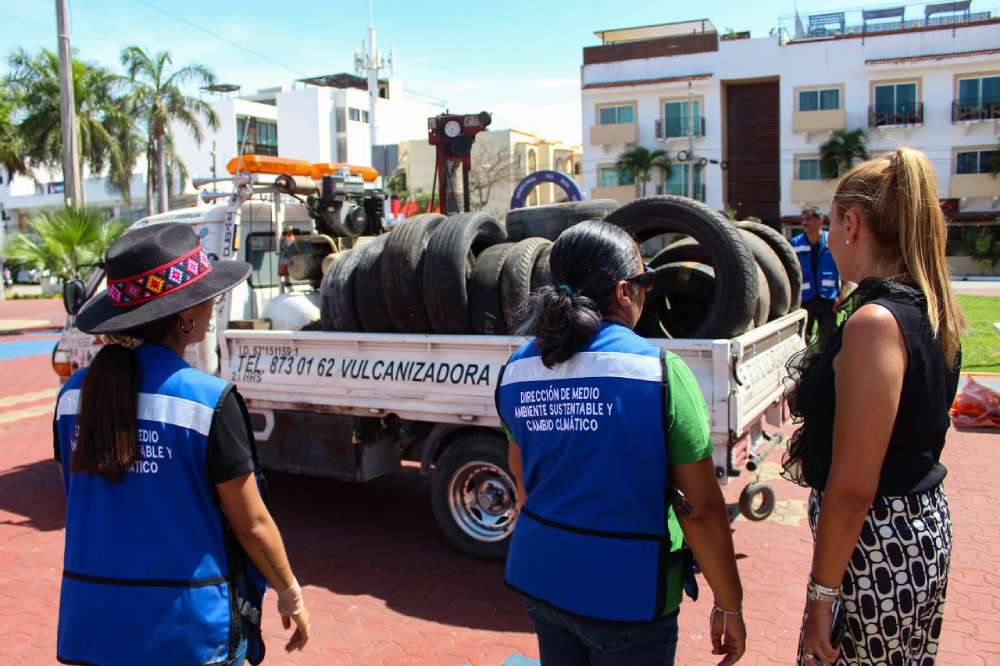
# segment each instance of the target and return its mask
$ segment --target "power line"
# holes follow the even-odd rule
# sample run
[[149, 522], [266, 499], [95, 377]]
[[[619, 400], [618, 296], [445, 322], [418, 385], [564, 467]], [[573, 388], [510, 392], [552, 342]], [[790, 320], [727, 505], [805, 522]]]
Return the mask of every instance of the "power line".
[[264, 54], [254, 50], [226, 37], [194, 23], [180, 16], [174, 14], [146, 0], [137, 0], [138, 2], [175, 20], [211, 36], [241, 50], [246, 52], [272, 64], [287, 70], [302, 77], [309, 76], [309, 74], [278, 61]]

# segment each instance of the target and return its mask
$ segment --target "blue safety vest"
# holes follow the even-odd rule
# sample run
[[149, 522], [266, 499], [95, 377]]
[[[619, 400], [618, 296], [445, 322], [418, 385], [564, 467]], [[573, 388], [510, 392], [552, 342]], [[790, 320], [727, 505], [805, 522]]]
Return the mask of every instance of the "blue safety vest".
[[[802, 273], [802, 303], [811, 300], [818, 293], [820, 298], [826, 300], [835, 300], [839, 294], [840, 282], [839, 273], [833, 257], [828, 246], [828, 231], [822, 231], [819, 243], [819, 264], [814, 272], [811, 260], [811, 245], [806, 234], [800, 234], [794, 237], [791, 242], [800, 262]], [[814, 277], [819, 280], [819, 285], [814, 285]]]
[[231, 389], [231, 384], [194, 369], [173, 352], [158, 345], [144, 345], [135, 350], [141, 373], [138, 407], [138, 459], [117, 484], [95, 474], [70, 472], [72, 453], [76, 443], [78, 409], [85, 370], [75, 373], [62, 390], [57, 404], [56, 423], [67, 503], [66, 535], [56, 657], [63, 663], [113, 665], [222, 664], [231, 660], [240, 641], [241, 623], [248, 640], [248, 660], [256, 664], [264, 657], [259, 632], [259, 611], [266, 583], [233, 538], [221, 510], [206, 464], [208, 436], [216, 410]]
[[680, 560], [680, 552], [671, 552], [667, 520], [671, 489], [668, 470], [668, 444], [663, 410], [667, 391], [664, 354], [624, 326], [606, 323], [590, 343], [570, 359], [547, 369], [533, 341], [513, 353], [501, 376], [496, 395], [498, 412], [520, 449], [527, 500], [518, 517], [507, 558], [505, 578], [510, 587], [550, 605], [584, 617], [623, 622], [651, 621], [661, 616], [665, 607], [667, 566]]

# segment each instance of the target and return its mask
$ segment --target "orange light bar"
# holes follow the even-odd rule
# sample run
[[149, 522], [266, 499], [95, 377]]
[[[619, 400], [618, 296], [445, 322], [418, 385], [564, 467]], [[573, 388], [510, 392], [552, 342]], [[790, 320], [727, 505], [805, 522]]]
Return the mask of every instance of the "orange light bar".
[[236, 174], [237, 169], [243, 172], [281, 175], [306, 176], [318, 181], [325, 175], [332, 174], [343, 168], [347, 168], [350, 173], [361, 176], [366, 182], [374, 182], [379, 176], [378, 171], [372, 167], [351, 165], [344, 163], [310, 163], [306, 161], [275, 156], [248, 154], [241, 157], [233, 157], [227, 164], [227, 170], [232, 174]]
[[366, 166], [356, 166], [343, 163], [313, 163], [311, 175], [313, 179], [319, 180], [325, 175], [332, 174], [342, 168], [346, 168], [352, 174], [361, 176], [367, 182], [374, 182], [379, 176], [378, 171], [372, 167]]
[[307, 161], [264, 155], [247, 154], [240, 157], [233, 157], [227, 164], [227, 170], [232, 174], [236, 174], [238, 168], [241, 172], [252, 173], [274, 174], [278, 175], [282, 174], [302, 176], [311, 176], [313, 165]]

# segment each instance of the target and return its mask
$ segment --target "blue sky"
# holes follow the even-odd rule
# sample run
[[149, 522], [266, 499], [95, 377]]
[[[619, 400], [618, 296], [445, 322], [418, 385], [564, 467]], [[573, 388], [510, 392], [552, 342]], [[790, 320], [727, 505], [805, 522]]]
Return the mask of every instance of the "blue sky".
[[[595, 30], [709, 17], [719, 29], [751, 30], [753, 36], [765, 36], [780, 16], [794, 12], [792, 0], [719, 0], [655, 2], [644, 0], [469, 0], [464, 3], [415, 0], [375, 0], [374, 10], [379, 46], [385, 53], [395, 44], [398, 63], [396, 72], [409, 89], [445, 99], [453, 112], [492, 111], [495, 129], [511, 127], [576, 142], [581, 140], [579, 74], [583, 47], [597, 44]], [[285, 84], [299, 77], [353, 70], [353, 49], [365, 37], [369, 11], [366, 0], [221, 1], [205, 0], [71, 0], [72, 42], [83, 58], [117, 68], [121, 49], [130, 44], [171, 51], [175, 64], [198, 62], [211, 66], [221, 81], [240, 84], [246, 90]], [[14, 0], [3, 7], [8, 27], [0, 51], [3, 56], [18, 45], [31, 50], [56, 46], [54, 3], [50, 0]], [[261, 53], [280, 65], [250, 54], [163, 13], [154, 6]], [[803, 0], [797, 4], [800, 12], [857, 6], [855, 2], [841, 3]]]

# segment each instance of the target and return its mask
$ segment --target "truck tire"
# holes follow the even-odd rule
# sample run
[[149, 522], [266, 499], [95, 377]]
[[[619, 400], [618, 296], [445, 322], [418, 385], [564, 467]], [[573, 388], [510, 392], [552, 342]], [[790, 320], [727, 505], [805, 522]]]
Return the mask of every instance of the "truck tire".
[[541, 237], [553, 241], [566, 229], [582, 221], [603, 219], [620, 205], [614, 199], [595, 199], [591, 200], [567, 202], [514, 209], [508, 212], [505, 219], [508, 233], [508, 240], [515, 242], [531, 237]]
[[770, 516], [776, 505], [776, 497], [772, 487], [763, 483], [751, 483], [746, 486], [739, 497], [739, 511], [747, 520], [756, 522], [765, 520]]
[[531, 280], [537, 260], [546, 247], [550, 246], [552, 242], [539, 236], [518, 241], [503, 265], [500, 286], [504, 314], [508, 331], [516, 331], [524, 317], [524, 308], [532, 292]]
[[432, 233], [445, 218], [441, 214], [429, 213], [415, 216], [392, 227], [380, 263], [380, 273], [386, 307], [395, 329], [405, 333], [430, 332], [431, 328], [425, 307], [422, 281], [424, 256], [428, 241]]
[[653, 288], [646, 296], [647, 304], [635, 329], [642, 337], [657, 338], [693, 338], [706, 337], [701, 332], [718, 293], [715, 270], [709, 265], [693, 262], [676, 262], [659, 267], [657, 278]]
[[545, 286], [554, 286], [554, 279], [551, 272], [550, 257], [552, 245], [551, 243], [544, 247], [537, 257], [535, 265], [532, 271], [531, 282], [531, 292], [536, 292], [541, 288]]
[[632, 234], [639, 243], [667, 232], [684, 233], [696, 239], [707, 251], [716, 269], [714, 296], [701, 325], [691, 334], [695, 337], [708, 338], [726, 338], [741, 334], [753, 322], [758, 294], [757, 271], [752, 255], [733, 224], [706, 205], [683, 197], [667, 195], [642, 198], [624, 205], [607, 216], [606, 221], [616, 224]]
[[356, 305], [362, 330], [372, 332], [392, 332], [396, 330], [386, 308], [380, 268], [381, 260], [388, 238], [388, 234], [382, 234], [355, 251], [361, 253], [355, 272], [354, 284]]
[[802, 278], [801, 265], [792, 245], [781, 233], [764, 224], [747, 221], [737, 222], [737, 227], [752, 232], [768, 244], [777, 255], [786, 272], [790, 286], [791, 296], [789, 311], [793, 311], [801, 308], [801, 292]]
[[360, 252], [353, 250], [344, 250], [336, 254], [332, 263], [321, 284], [321, 325], [324, 331], [361, 331], [361, 326], [357, 311], [354, 287], [355, 269], [360, 258]]
[[505, 558], [516, 516], [516, 487], [507, 463], [507, 444], [499, 434], [480, 431], [468, 431], [450, 443], [436, 463], [431, 480], [431, 499], [434, 516], [449, 543], [460, 551], [477, 558], [500, 561]]
[[765, 241], [749, 230], [739, 229], [740, 234], [751, 251], [758, 266], [764, 273], [770, 298], [769, 316], [768, 321], [772, 320], [787, 314], [791, 299], [791, 290], [786, 272], [778, 256]]
[[506, 233], [503, 225], [485, 212], [454, 214], [442, 222], [432, 234], [428, 242], [423, 265], [424, 302], [431, 327], [435, 333], [467, 334], [471, 329], [467, 284], [473, 270], [476, 258], [486, 247], [506, 240]]
[[686, 261], [710, 264], [712, 260], [695, 238], [687, 237], [673, 242], [660, 251], [650, 260], [648, 265], [654, 269], [667, 264]]
[[770, 313], [770, 293], [765, 273], [759, 265], [757, 266], [758, 274], [758, 299], [755, 313], [754, 322], [754, 327], [763, 325], [769, 321]]
[[512, 243], [500, 243], [487, 248], [478, 257], [468, 286], [470, 318], [473, 333], [491, 335], [505, 335], [508, 331], [504, 317], [500, 284], [501, 274], [505, 261], [516, 245]]

